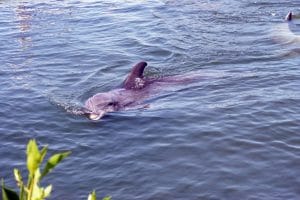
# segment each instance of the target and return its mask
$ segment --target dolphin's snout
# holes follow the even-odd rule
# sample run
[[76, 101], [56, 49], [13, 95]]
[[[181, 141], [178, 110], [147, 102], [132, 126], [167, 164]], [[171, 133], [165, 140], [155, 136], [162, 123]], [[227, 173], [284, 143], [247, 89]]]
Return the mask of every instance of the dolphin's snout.
[[87, 118], [91, 120], [96, 121], [100, 119], [104, 116], [105, 112], [103, 111], [99, 113], [94, 113], [88, 112], [90, 113], [84, 113], [84, 114]]

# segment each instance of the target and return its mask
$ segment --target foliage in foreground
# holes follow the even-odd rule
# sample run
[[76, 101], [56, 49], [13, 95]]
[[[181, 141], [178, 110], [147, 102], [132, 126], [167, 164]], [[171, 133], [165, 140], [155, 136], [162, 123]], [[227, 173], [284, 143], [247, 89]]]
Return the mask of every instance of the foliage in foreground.
[[[14, 174], [17, 184], [19, 188], [19, 193], [18, 193], [11, 189], [5, 186], [3, 179], [2, 182], [2, 200], [43, 200], [48, 197], [49, 197], [52, 190], [52, 185], [48, 185], [47, 187], [40, 187], [40, 181], [50, 172], [64, 159], [72, 153], [69, 151], [55, 154], [50, 157], [47, 162], [44, 166], [43, 170], [41, 172], [41, 166], [44, 159], [46, 155], [48, 148], [47, 146], [43, 147], [40, 151], [37, 145], [35, 140], [30, 140], [27, 146], [26, 155], [27, 153], [27, 164], [28, 174], [27, 183], [24, 182], [21, 173], [18, 169], [14, 169]], [[88, 200], [96, 200], [96, 194], [94, 190], [88, 197]], [[102, 200], [110, 200], [110, 197], [106, 197]]]

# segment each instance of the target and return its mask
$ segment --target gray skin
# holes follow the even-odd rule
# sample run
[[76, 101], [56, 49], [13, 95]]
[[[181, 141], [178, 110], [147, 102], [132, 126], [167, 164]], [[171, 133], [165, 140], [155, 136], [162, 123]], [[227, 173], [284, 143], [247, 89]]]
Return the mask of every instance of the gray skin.
[[98, 120], [102, 118], [106, 113], [130, 109], [140, 106], [141, 107], [142, 103], [148, 98], [160, 92], [162, 88], [176, 84], [181, 84], [193, 82], [198, 77], [195, 75], [187, 75], [183, 76], [181, 75], [159, 78], [150, 78], [144, 77], [144, 70], [147, 65], [147, 62], [140, 62], [134, 66], [129, 74], [123, 83], [121, 88], [116, 89], [106, 92], [98, 93], [91, 97], [85, 102], [84, 115], [92, 120]]

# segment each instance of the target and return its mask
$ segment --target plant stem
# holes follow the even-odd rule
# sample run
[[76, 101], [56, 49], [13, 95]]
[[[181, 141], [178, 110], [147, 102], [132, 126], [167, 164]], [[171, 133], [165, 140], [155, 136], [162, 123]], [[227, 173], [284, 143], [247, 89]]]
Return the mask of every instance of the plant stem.
[[23, 181], [20, 185], [20, 200], [25, 200], [24, 193], [24, 187], [25, 187], [23, 183]]
[[28, 184], [27, 189], [28, 187], [28, 191], [27, 200], [31, 200], [32, 193], [34, 182], [34, 174], [33, 174], [31, 179], [29, 176]]

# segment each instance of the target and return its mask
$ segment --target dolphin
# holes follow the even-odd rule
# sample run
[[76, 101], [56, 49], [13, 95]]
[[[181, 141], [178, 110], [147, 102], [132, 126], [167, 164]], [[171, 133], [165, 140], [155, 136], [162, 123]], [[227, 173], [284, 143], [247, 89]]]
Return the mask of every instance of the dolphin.
[[299, 17], [295, 15], [290, 11], [286, 16], [285, 19], [285, 23], [282, 23], [275, 27], [274, 31], [273, 32], [275, 40], [281, 43], [286, 44], [298, 44], [300, 41], [300, 35], [295, 34], [295, 33], [290, 29], [298, 26], [294, 21], [294, 19], [299, 18]]
[[286, 15], [285, 20], [288, 21], [292, 21], [293, 15], [291, 11]]
[[[143, 61], [136, 64], [121, 85], [121, 87], [107, 92], [98, 93], [87, 99], [84, 106], [83, 113], [85, 116], [91, 120], [98, 120], [102, 118], [106, 113], [124, 110], [131, 109], [142, 105], [145, 100], [161, 91], [162, 86], [169, 86], [180, 83], [182, 84], [186, 83], [190, 83], [196, 80], [199, 75], [195, 74], [185, 75], [178, 75], [166, 77], [146, 77], [144, 74], [144, 70], [148, 64]], [[145, 105], [141, 107], [146, 107]]]

